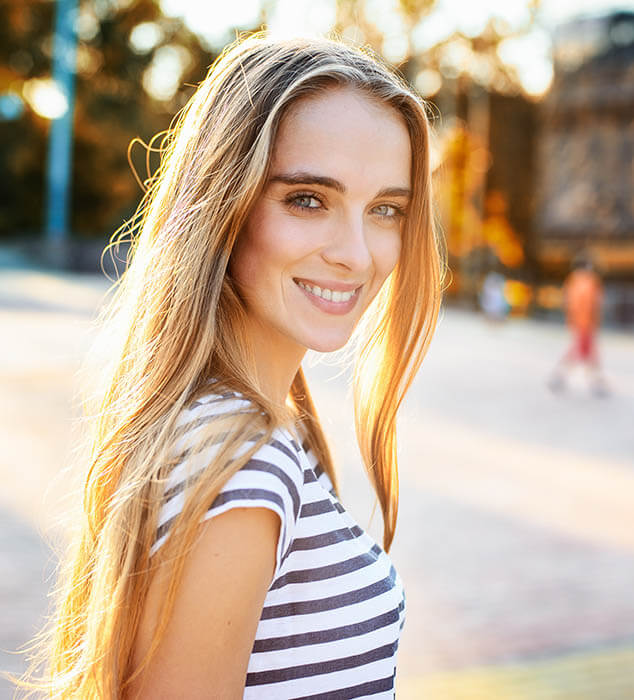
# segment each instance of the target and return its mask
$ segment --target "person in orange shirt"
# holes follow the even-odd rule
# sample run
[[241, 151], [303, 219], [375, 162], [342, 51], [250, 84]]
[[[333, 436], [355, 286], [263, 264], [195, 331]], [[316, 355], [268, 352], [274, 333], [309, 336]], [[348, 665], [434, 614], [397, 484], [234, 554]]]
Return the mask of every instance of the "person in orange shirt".
[[549, 381], [549, 387], [554, 391], [564, 390], [566, 373], [577, 363], [584, 363], [591, 378], [591, 385], [593, 394], [603, 396], [608, 393], [606, 383], [601, 372], [596, 342], [596, 337], [600, 323], [603, 290], [601, 281], [592, 258], [585, 254], [578, 257], [573, 263], [573, 270], [565, 280], [563, 289], [566, 320], [572, 334], [572, 343], [557, 365]]

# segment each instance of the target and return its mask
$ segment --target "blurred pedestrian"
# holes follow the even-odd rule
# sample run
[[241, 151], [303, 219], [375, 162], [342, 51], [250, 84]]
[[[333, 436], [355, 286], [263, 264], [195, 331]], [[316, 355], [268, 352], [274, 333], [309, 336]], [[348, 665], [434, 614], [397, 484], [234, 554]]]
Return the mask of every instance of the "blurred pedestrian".
[[571, 333], [571, 344], [558, 363], [549, 379], [548, 386], [555, 392], [561, 391], [565, 388], [569, 374], [575, 365], [581, 364], [585, 366], [592, 392], [598, 396], [605, 396], [608, 392], [607, 384], [601, 370], [597, 345], [597, 337], [600, 324], [603, 293], [602, 283], [592, 256], [587, 252], [583, 252], [573, 260], [572, 270], [563, 284], [563, 296], [566, 321]]
[[[85, 514], [60, 578], [46, 689], [51, 697], [80, 699], [360, 697], [393, 698], [397, 648], [406, 610], [402, 584], [387, 554], [393, 538], [398, 506], [396, 413], [428, 346], [438, 315], [444, 266], [432, 219], [427, 107], [398, 76], [367, 52], [330, 40], [273, 41], [256, 35], [226, 49], [197, 89], [170, 134], [169, 147], [142, 208], [131, 261], [106, 316], [109, 361], [98, 399], [83, 501]], [[377, 302], [358, 328], [360, 349], [355, 375], [357, 430], [361, 452], [384, 514], [383, 549], [362, 530], [339, 501], [333, 462], [300, 364], [307, 349], [330, 353], [346, 344], [373, 299]]]
[[501, 274], [491, 270], [486, 276], [482, 284], [479, 296], [479, 300], [481, 308], [488, 320], [497, 323], [505, 320], [510, 309], [508, 302], [505, 296], [505, 288], [506, 278]]

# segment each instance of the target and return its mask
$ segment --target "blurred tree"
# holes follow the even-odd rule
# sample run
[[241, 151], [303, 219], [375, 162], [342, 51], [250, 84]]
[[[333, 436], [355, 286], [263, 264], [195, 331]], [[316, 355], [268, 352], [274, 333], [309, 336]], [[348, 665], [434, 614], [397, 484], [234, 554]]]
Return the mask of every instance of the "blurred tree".
[[[0, 121], [0, 235], [7, 235], [19, 231], [40, 229], [43, 215], [44, 165], [46, 150], [47, 122], [31, 111], [27, 110], [16, 120]], [[53, 7], [51, 3], [26, 4], [17, 2], [0, 4], [0, 93], [20, 94], [25, 81], [50, 72], [50, 59], [46, 52], [51, 47], [43, 40], [50, 36], [53, 19]]]
[[[72, 196], [72, 228], [75, 233], [91, 236], [108, 235], [133, 213], [141, 193], [127, 163], [127, 148], [133, 138], [139, 137], [146, 142], [156, 133], [167, 128], [174, 113], [183, 106], [215, 57], [201, 46], [200, 40], [177, 19], [164, 17], [156, 0], [82, 0], [77, 20], [78, 44]], [[11, 0], [0, 4], [0, 94], [8, 91], [24, 96], [30, 107], [17, 120], [0, 122], [0, 230], [0, 236], [40, 231], [43, 223], [44, 172], [49, 121], [45, 116], [47, 94], [42, 87], [50, 76], [54, 3], [46, 0]]]
[[[509, 275], [523, 266], [530, 277], [534, 260], [532, 240], [532, 216], [534, 177], [531, 155], [535, 136], [535, 102], [527, 94], [517, 67], [505, 61], [505, 42], [523, 39], [535, 29], [541, 0], [525, 0], [525, 21], [514, 27], [494, 16], [490, 17], [480, 32], [471, 36], [457, 29], [438, 39], [428, 34], [427, 25], [432, 25], [441, 9], [435, 0], [338, 0], [337, 30], [343, 35], [371, 45], [397, 66], [406, 79], [430, 102], [432, 116], [442, 115], [436, 131], [437, 190], [443, 229], [448, 241], [449, 260], [453, 273], [453, 285], [448, 291], [475, 301], [481, 278], [491, 268], [502, 268]], [[442, 24], [450, 27], [445, 18]]]
[[[454, 81], [462, 77], [461, 86], [473, 82], [489, 90], [515, 94], [523, 90], [521, 79], [515, 67], [504, 60], [498, 50], [502, 42], [527, 35], [535, 26], [541, 0], [525, 0], [527, 20], [514, 28], [492, 15], [480, 34], [470, 36], [458, 30], [421, 48], [420, 34], [424, 32], [425, 25], [437, 6], [436, 0], [396, 0], [389, 2], [382, 0], [338, 0], [335, 30], [339, 33], [369, 44], [397, 66], [408, 80], [426, 96], [436, 95], [442, 88], [455, 90]], [[392, 51], [389, 40], [399, 34], [402, 40]], [[439, 79], [433, 82], [429, 80], [429, 72], [436, 72]]]

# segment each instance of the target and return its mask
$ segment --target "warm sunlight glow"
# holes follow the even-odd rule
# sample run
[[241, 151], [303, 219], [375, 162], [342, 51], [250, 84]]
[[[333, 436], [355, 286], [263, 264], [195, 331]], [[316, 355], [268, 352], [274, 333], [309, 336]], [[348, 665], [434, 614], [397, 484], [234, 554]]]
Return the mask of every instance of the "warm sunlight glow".
[[189, 52], [183, 47], [175, 45], [168, 45], [160, 48], [155, 52], [152, 62], [143, 75], [143, 85], [148, 94], [155, 99], [165, 101], [171, 99], [176, 92], [180, 84], [181, 78], [191, 59]]
[[143, 54], [152, 50], [163, 38], [164, 34], [159, 24], [155, 22], [142, 22], [134, 27], [130, 34], [129, 41], [131, 46], [136, 53]]
[[166, 15], [183, 17], [191, 30], [199, 34], [209, 46], [217, 48], [235, 38], [234, 29], [255, 29], [259, 23], [263, 0], [235, 0], [231, 2], [203, 2], [199, 0], [160, 0], [161, 9]]
[[268, 32], [271, 37], [281, 38], [299, 36], [321, 36], [330, 31], [336, 21], [336, 0], [278, 0], [275, 4], [268, 21]]
[[541, 95], [549, 88], [553, 78], [552, 62], [550, 53], [551, 39], [543, 29], [535, 28], [528, 34], [507, 39], [501, 42], [498, 48], [498, 54], [505, 64], [515, 67], [522, 84], [527, 93], [537, 96]]
[[415, 79], [415, 85], [417, 89], [423, 97], [430, 97], [436, 94], [440, 89], [442, 85], [442, 79], [438, 71], [431, 69], [424, 69], [418, 73]]
[[24, 84], [23, 91], [24, 98], [34, 111], [39, 115], [48, 119], [57, 119], [64, 115], [68, 109], [68, 100], [56, 82], [51, 79], [31, 79]]

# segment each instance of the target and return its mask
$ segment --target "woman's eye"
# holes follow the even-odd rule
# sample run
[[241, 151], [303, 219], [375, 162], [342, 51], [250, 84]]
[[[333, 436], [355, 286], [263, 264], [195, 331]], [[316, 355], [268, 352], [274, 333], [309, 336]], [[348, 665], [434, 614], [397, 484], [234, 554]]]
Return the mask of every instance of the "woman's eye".
[[287, 203], [291, 206], [301, 209], [307, 210], [308, 209], [319, 209], [322, 205], [321, 201], [316, 196], [305, 194], [292, 196], [287, 199]]
[[390, 219], [391, 218], [398, 218], [404, 215], [404, 212], [401, 208], [394, 205], [382, 204], [374, 208], [374, 211], [382, 217]]

